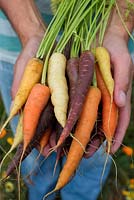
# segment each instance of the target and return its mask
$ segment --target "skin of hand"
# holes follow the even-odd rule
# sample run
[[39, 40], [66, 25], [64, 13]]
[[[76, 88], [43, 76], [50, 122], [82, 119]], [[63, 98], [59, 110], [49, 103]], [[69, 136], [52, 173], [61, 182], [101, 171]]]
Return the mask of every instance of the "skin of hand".
[[[30, 58], [33, 58], [35, 56], [38, 49], [40, 43], [42, 39], [43, 35], [42, 34], [39, 36], [34, 36], [29, 39], [26, 44], [22, 51], [17, 59], [17, 60], [14, 66], [14, 74], [13, 81], [11, 89], [11, 94], [13, 100], [15, 96], [19, 86], [23, 73], [25, 69], [26, 65]], [[30, 76], [29, 78], [31, 78]]]
[[[116, 130], [111, 148], [111, 154], [117, 153], [116, 152], [122, 144], [127, 129], [130, 121], [131, 107], [131, 99], [132, 85], [132, 81], [134, 78], [134, 67], [130, 54], [128, 50], [128, 44], [129, 36], [121, 21], [116, 9], [114, 9], [111, 16], [104, 38], [103, 42], [103, 46], [107, 49], [110, 54], [111, 64], [112, 71], [115, 83], [114, 94], [114, 100], [119, 109], [118, 117], [118, 121]], [[129, 18], [126, 20], [125, 18], [125, 23], [128, 30], [131, 33], [134, 27], [134, 12], [130, 12]], [[122, 18], [124, 18], [124, 15], [127, 8], [126, 1], [118, 0], [117, 0], [118, 6], [120, 10]], [[134, 4], [134, 0], [130, 0], [131, 3]], [[95, 145], [98, 148], [100, 145], [99, 144]], [[99, 46], [99, 41], [98, 44]]]
[[14, 76], [11, 91], [11, 93], [12, 98], [13, 100], [17, 91], [24, 71], [26, 65], [29, 59], [35, 56], [43, 36], [46, 29], [45, 25], [43, 21], [37, 8], [34, 0], [9, 0], [11, 1], [0, 0], [0, 6], [7, 16], [18, 36], [22, 44], [22, 51], [17, 59], [17, 60], [14, 66]]
[[107, 48], [110, 53], [111, 60], [111, 64], [113, 68], [113, 74], [115, 83], [114, 94], [114, 100], [117, 105], [119, 108], [119, 116], [117, 128], [115, 134], [115, 135], [111, 149], [111, 153], [114, 154], [118, 149], [122, 143], [124, 137], [129, 124], [130, 119], [131, 107], [131, 99], [132, 81], [133, 77], [134, 69], [130, 55], [128, 51], [127, 42], [124, 37], [120, 37], [122, 36], [116, 32], [112, 31], [106, 34], [103, 45]]

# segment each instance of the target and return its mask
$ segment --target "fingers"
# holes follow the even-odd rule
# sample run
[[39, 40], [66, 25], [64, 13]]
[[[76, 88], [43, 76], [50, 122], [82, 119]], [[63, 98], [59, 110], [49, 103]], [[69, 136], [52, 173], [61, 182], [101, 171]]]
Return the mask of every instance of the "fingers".
[[127, 93], [126, 100], [126, 105], [123, 107], [119, 108], [119, 118], [117, 127], [113, 141], [113, 143], [111, 149], [111, 153], [113, 154], [118, 150], [121, 145], [126, 133], [126, 131], [128, 127], [130, 121], [131, 105], [131, 98], [132, 82], [132, 76], [131, 74], [129, 89]]
[[119, 58], [114, 59], [113, 65], [114, 63], [114, 78], [115, 82], [114, 97], [115, 103], [116, 103], [118, 107], [124, 107], [126, 105], [127, 101], [127, 93], [130, 85], [131, 79], [131, 75], [133, 72], [132, 62], [129, 54], [127, 53], [126, 53]]
[[31, 58], [35, 56], [38, 49], [38, 48], [41, 38], [40, 38], [35, 37], [31, 38], [19, 56], [15, 64], [14, 69], [14, 77], [12, 85], [11, 92], [12, 99], [14, 99], [15, 96], [19, 86], [23, 73], [27, 63], [29, 60]]
[[125, 50], [121, 53], [123, 54], [118, 53], [116, 57], [115, 53], [113, 58], [112, 56], [112, 60], [111, 60], [114, 67], [114, 79], [115, 83], [114, 94], [114, 98], [115, 102], [119, 108], [119, 112], [118, 123], [113, 141], [114, 141], [111, 148], [111, 153], [113, 154], [118, 150], [122, 143], [124, 138], [130, 121], [131, 105], [131, 92], [132, 88], [133, 70], [133, 66], [132, 61], [127, 49], [123, 49]]

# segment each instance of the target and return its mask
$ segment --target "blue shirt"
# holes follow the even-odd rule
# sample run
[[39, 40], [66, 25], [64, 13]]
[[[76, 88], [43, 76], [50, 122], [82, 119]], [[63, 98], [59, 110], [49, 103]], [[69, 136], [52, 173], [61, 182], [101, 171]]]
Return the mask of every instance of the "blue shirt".
[[[3, 61], [5, 61], [14, 64], [21, 50], [21, 45], [20, 41], [11, 24], [8, 20], [4, 13], [0, 10], [0, 60]], [[50, 0], [35, 0], [35, 2], [41, 14], [43, 19], [44, 19], [45, 23], [49, 24], [50, 21], [52, 17], [52, 11], [54, 11], [58, 4], [61, 0], [54, 0], [56, 1]], [[134, 63], [134, 43], [131, 39], [129, 42], [129, 49]], [[53, 1], [53, 6], [52, 4]]]
[[[5, 61], [14, 64], [20, 52], [22, 47], [21, 48], [21, 43], [11, 24], [4, 13], [0, 10], [0, 60], [3, 61]], [[50, 0], [36, 0], [35, 2], [42, 16], [42, 17], [47, 24], [49, 23], [52, 17], [52, 14]]]

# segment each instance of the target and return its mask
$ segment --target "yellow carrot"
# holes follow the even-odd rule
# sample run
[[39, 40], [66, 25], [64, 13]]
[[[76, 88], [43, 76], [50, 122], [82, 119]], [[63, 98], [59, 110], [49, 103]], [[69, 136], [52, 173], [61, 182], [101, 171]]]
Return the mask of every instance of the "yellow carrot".
[[97, 47], [95, 53], [95, 54], [99, 67], [101, 73], [107, 88], [110, 94], [111, 98], [112, 99], [113, 99], [114, 83], [114, 81], [112, 77], [111, 70], [110, 57], [109, 53], [106, 48], [102, 47]]
[[23, 113], [21, 113], [18, 124], [17, 126], [15, 135], [13, 141], [13, 145], [12, 143], [11, 147], [2, 160], [0, 164], [0, 170], [2, 166], [4, 161], [15, 148], [23, 141], [23, 128], [22, 124], [23, 118]]
[[15, 97], [14, 102], [12, 107], [8, 118], [3, 125], [0, 131], [1, 134], [1, 132], [6, 126], [11, 119], [15, 116], [25, 103], [32, 88], [35, 84], [36, 83], [40, 81], [40, 79], [42, 72], [43, 66], [43, 62], [40, 60], [36, 58], [33, 58], [28, 62], [23, 75], [18, 91]]

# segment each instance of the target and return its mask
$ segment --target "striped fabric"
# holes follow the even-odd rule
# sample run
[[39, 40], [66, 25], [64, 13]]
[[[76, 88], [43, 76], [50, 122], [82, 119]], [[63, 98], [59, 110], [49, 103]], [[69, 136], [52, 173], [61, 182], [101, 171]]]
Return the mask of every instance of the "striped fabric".
[[[14, 64], [18, 55], [21, 50], [21, 44], [17, 35], [13, 29], [10, 23], [4, 13], [0, 10], [0, 60], [3, 61], [5, 61]], [[38, 7], [44, 20], [47, 24], [49, 23], [52, 17], [52, 15], [50, 5], [50, 0], [36, 0], [37, 7]]]
[[[18, 55], [21, 50], [21, 44], [19, 40], [10, 23], [7, 18], [1, 10], [0, 11], [0, 60], [3, 61], [9, 62], [14, 64]], [[39, 9], [42, 16], [42, 17], [47, 24], [49, 23], [52, 17], [51, 7], [53, 11], [54, 11], [58, 4], [61, 0], [35, 0], [36, 4]], [[131, 39], [129, 42], [129, 47], [132, 57], [134, 63], [134, 44]], [[51, 3], [51, 6], [50, 5]]]

